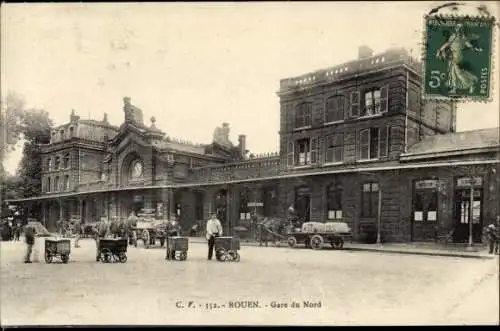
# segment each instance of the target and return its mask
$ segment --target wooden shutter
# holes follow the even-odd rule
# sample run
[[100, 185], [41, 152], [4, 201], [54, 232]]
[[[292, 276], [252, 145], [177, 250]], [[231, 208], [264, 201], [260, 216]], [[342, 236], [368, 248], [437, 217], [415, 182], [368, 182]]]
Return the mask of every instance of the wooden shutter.
[[386, 157], [387, 157], [387, 142], [388, 134], [389, 127], [383, 127], [379, 129], [379, 155], [381, 158]]
[[318, 162], [318, 149], [319, 151], [318, 137], [312, 137], [311, 140], [310, 148], [311, 152], [311, 163], [314, 164]]
[[359, 117], [360, 109], [360, 92], [358, 91], [352, 91], [350, 97], [350, 117]]
[[294, 163], [294, 145], [293, 141], [289, 141], [287, 145], [287, 165], [288, 167], [292, 167]]
[[389, 87], [390, 86], [386, 85], [380, 89], [380, 112], [387, 112], [388, 110], [388, 93]]

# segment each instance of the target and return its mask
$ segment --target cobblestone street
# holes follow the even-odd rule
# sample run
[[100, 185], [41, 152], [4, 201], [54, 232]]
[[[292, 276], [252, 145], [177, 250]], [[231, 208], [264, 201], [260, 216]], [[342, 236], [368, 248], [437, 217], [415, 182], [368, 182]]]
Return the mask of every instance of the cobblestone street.
[[[197, 242], [190, 245], [187, 262], [164, 261], [165, 251], [158, 247], [147, 250], [140, 244], [138, 248], [128, 247], [128, 263], [104, 264], [95, 262], [95, 242], [89, 239], [81, 241], [81, 248], [72, 248], [69, 264], [47, 264], [43, 261], [42, 240], [38, 239], [38, 251], [39, 263], [27, 264], [21, 263], [25, 247], [22, 242], [1, 242], [1, 325], [74, 324], [278, 324], [294, 325], [315, 324], [343, 325], [380, 324], [499, 324], [498, 290], [498, 259], [465, 259], [450, 257], [386, 254], [388, 253], [298, 249], [267, 247], [242, 247], [240, 263], [222, 263], [206, 260], [206, 245]], [[258, 302], [258, 307], [243, 307], [247, 301]], [[313, 307], [304, 307], [304, 301], [318, 304]], [[298, 308], [290, 307], [292, 302], [300, 303]]]

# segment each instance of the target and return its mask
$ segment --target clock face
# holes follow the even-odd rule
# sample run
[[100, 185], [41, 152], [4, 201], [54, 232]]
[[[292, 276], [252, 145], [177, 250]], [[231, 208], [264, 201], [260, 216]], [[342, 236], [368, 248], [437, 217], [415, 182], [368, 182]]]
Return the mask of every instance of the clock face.
[[131, 172], [132, 178], [138, 178], [142, 177], [143, 173], [143, 166], [141, 161], [135, 161], [132, 165], [132, 174]]

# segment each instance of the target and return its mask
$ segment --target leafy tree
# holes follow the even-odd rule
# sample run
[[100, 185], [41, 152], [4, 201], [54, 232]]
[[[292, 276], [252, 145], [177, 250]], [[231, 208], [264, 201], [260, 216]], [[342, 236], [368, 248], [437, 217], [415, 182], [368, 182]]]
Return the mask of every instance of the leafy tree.
[[[15, 148], [16, 143], [21, 140], [24, 140], [23, 155], [17, 170], [19, 180], [16, 193], [19, 198], [37, 196], [41, 194], [41, 174], [42, 170], [41, 157], [41, 145], [46, 144], [50, 142], [50, 134], [53, 123], [49, 116], [48, 112], [40, 109], [26, 109], [24, 101], [21, 97], [11, 92], [2, 104], [3, 111], [0, 124], [2, 131], [2, 152], [0, 161], [2, 161], [1, 176], [4, 181], [6, 178], [6, 174], [3, 168], [3, 161], [6, 154]], [[35, 205], [31, 212], [33, 213], [39, 211], [39, 206]]]

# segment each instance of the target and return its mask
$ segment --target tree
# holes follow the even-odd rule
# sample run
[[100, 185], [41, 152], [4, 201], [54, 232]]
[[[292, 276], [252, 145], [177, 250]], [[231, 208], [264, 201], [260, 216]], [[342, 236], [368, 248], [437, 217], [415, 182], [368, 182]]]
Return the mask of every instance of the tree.
[[48, 113], [45, 110], [32, 109], [23, 111], [21, 125], [23, 137], [25, 141], [23, 151], [23, 155], [18, 168], [17, 173], [21, 180], [22, 196], [27, 197], [40, 195], [41, 191], [41, 175], [42, 171], [41, 152], [41, 145], [50, 143], [50, 135], [52, 123]]
[[[42, 168], [41, 159], [41, 145], [49, 143], [51, 128], [53, 123], [46, 111], [39, 109], [26, 109], [24, 101], [22, 97], [14, 93], [9, 93], [2, 104], [2, 114], [0, 122], [1, 136], [1, 151], [0, 160], [2, 164], [0, 170], [0, 174], [3, 182], [6, 182], [6, 174], [3, 168], [3, 162], [6, 155], [15, 148], [16, 143], [22, 139], [24, 141], [23, 155], [17, 171], [19, 179], [17, 194], [19, 198], [41, 195], [41, 172]], [[7, 193], [2, 191], [2, 196]], [[36, 212], [37, 208], [31, 211]]]

